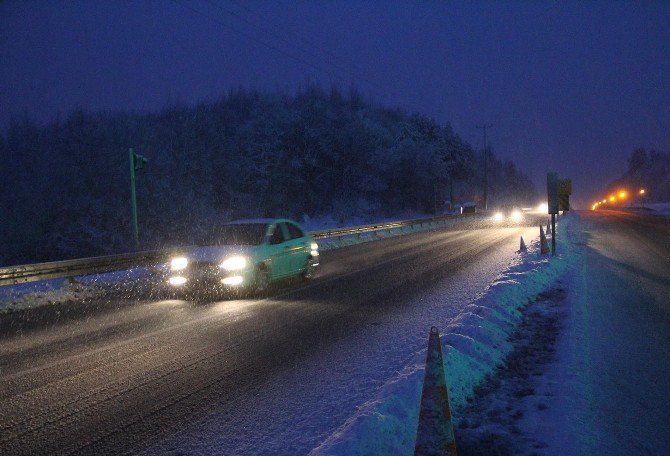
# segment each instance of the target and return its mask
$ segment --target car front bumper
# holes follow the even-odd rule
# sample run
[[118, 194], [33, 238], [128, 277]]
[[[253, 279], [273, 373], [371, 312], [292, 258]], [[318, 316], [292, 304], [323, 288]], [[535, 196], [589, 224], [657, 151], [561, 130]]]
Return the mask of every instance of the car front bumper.
[[196, 287], [210, 287], [215, 286], [230, 289], [238, 289], [248, 287], [254, 282], [254, 276], [253, 271], [248, 269], [237, 271], [228, 271], [221, 269], [218, 265], [214, 266], [207, 265], [203, 266], [197, 265], [190, 266], [182, 271], [170, 271], [165, 281], [173, 288]]

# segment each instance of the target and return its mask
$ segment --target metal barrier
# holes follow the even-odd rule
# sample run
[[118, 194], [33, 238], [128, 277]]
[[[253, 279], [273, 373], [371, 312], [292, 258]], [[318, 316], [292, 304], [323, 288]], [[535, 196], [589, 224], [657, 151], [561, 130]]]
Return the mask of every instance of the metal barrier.
[[96, 274], [110, 272], [158, 263], [165, 261], [170, 257], [171, 251], [147, 251], [115, 255], [95, 257], [13, 266], [0, 268], [0, 286], [32, 282], [57, 278]]
[[357, 234], [385, 231], [389, 231], [396, 228], [401, 229], [410, 226], [432, 224], [432, 226], [439, 226], [440, 223], [448, 221], [463, 221], [483, 217], [485, 213], [471, 213], [473, 214], [451, 215], [447, 215], [431, 218], [415, 219], [382, 223], [344, 228], [337, 228], [310, 232], [310, 235], [315, 239], [334, 238]]
[[[95, 257], [4, 267], [0, 268], [0, 286], [18, 284], [67, 277], [97, 274], [148, 266], [169, 261], [170, 257], [181, 249], [176, 249], [138, 252], [114, 255]], [[415, 231], [414, 226], [431, 227], [445, 226], [451, 221], [466, 221], [481, 217], [483, 213], [449, 216], [382, 223], [352, 227], [315, 231], [308, 233], [315, 239], [325, 239], [334, 238], [339, 248], [348, 245], [341, 242], [344, 237], [369, 233], [374, 233], [379, 239], [379, 233], [385, 231], [389, 234], [394, 230], [401, 230], [398, 234], [405, 233], [404, 228], [410, 227], [410, 232]]]

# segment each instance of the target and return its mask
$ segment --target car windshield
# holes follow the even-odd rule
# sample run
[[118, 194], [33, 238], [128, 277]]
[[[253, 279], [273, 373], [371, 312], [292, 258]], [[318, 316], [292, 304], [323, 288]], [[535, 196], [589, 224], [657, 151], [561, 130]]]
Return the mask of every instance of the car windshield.
[[246, 224], [236, 224], [224, 225], [211, 230], [208, 235], [201, 239], [198, 245], [258, 245], [263, 241], [266, 231], [267, 224], [257, 223], [250, 223]]

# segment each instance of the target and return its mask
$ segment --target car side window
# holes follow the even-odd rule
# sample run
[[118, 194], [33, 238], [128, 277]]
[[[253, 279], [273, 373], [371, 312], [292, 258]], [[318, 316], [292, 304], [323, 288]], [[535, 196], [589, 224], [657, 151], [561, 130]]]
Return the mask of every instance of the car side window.
[[283, 233], [283, 231], [280, 225], [281, 224], [276, 224], [274, 228], [274, 232], [270, 238], [269, 243], [272, 245], [280, 244], [284, 242], [285, 240]]
[[289, 237], [291, 239], [295, 239], [304, 237], [304, 234], [302, 230], [296, 225], [291, 223], [287, 223], [286, 225], [288, 229]]

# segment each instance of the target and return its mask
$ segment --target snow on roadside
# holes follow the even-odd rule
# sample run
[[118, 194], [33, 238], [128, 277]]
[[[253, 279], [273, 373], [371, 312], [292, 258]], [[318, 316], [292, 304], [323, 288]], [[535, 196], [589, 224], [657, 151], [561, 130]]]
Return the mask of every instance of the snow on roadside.
[[419, 219], [432, 217], [434, 215], [416, 211], [397, 212], [394, 216], [390, 217], [377, 214], [373, 214], [363, 217], [354, 217], [340, 218], [329, 215], [318, 217], [311, 217], [306, 214], [302, 216], [301, 226], [307, 231], [317, 231], [336, 228], [341, 228], [380, 223], [396, 222], [400, 220], [404, 220]]
[[85, 300], [101, 296], [113, 289], [134, 284], [150, 275], [152, 269], [143, 267], [133, 269], [78, 277], [73, 281], [63, 278], [0, 287], [0, 315], [9, 312], [28, 309], [42, 306], [60, 304], [66, 302]]
[[[568, 232], [567, 228], [573, 221], [571, 216], [565, 216], [558, 225], [557, 248], [560, 254], [551, 259], [538, 256], [539, 246], [537, 241], [530, 246], [528, 254], [522, 256], [518, 263], [514, 264], [474, 302], [468, 306], [441, 331], [446, 373], [448, 379], [450, 400], [455, 421], [459, 422], [459, 412], [465, 407], [475, 388], [499, 365], [512, 350], [512, 344], [508, 339], [517, 329], [523, 321], [522, 309], [548, 289], [571, 267], [574, 256], [570, 254], [571, 244], [565, 238]], [[425, 349], [415, 353], [414, 360], [405, 369], [383, 386], [375, 399], [365, 404], [334, 433], [314, 450], [312, 454], [340, 455], [391, 454], [411, 454], [413, 450], [424, 370]]]
[[670, 202], [665, 202], [667, 203], [652, 203], [644, 204], [643, 207], [649, 209], [653, 210], [656, 214], [670, 217]]

